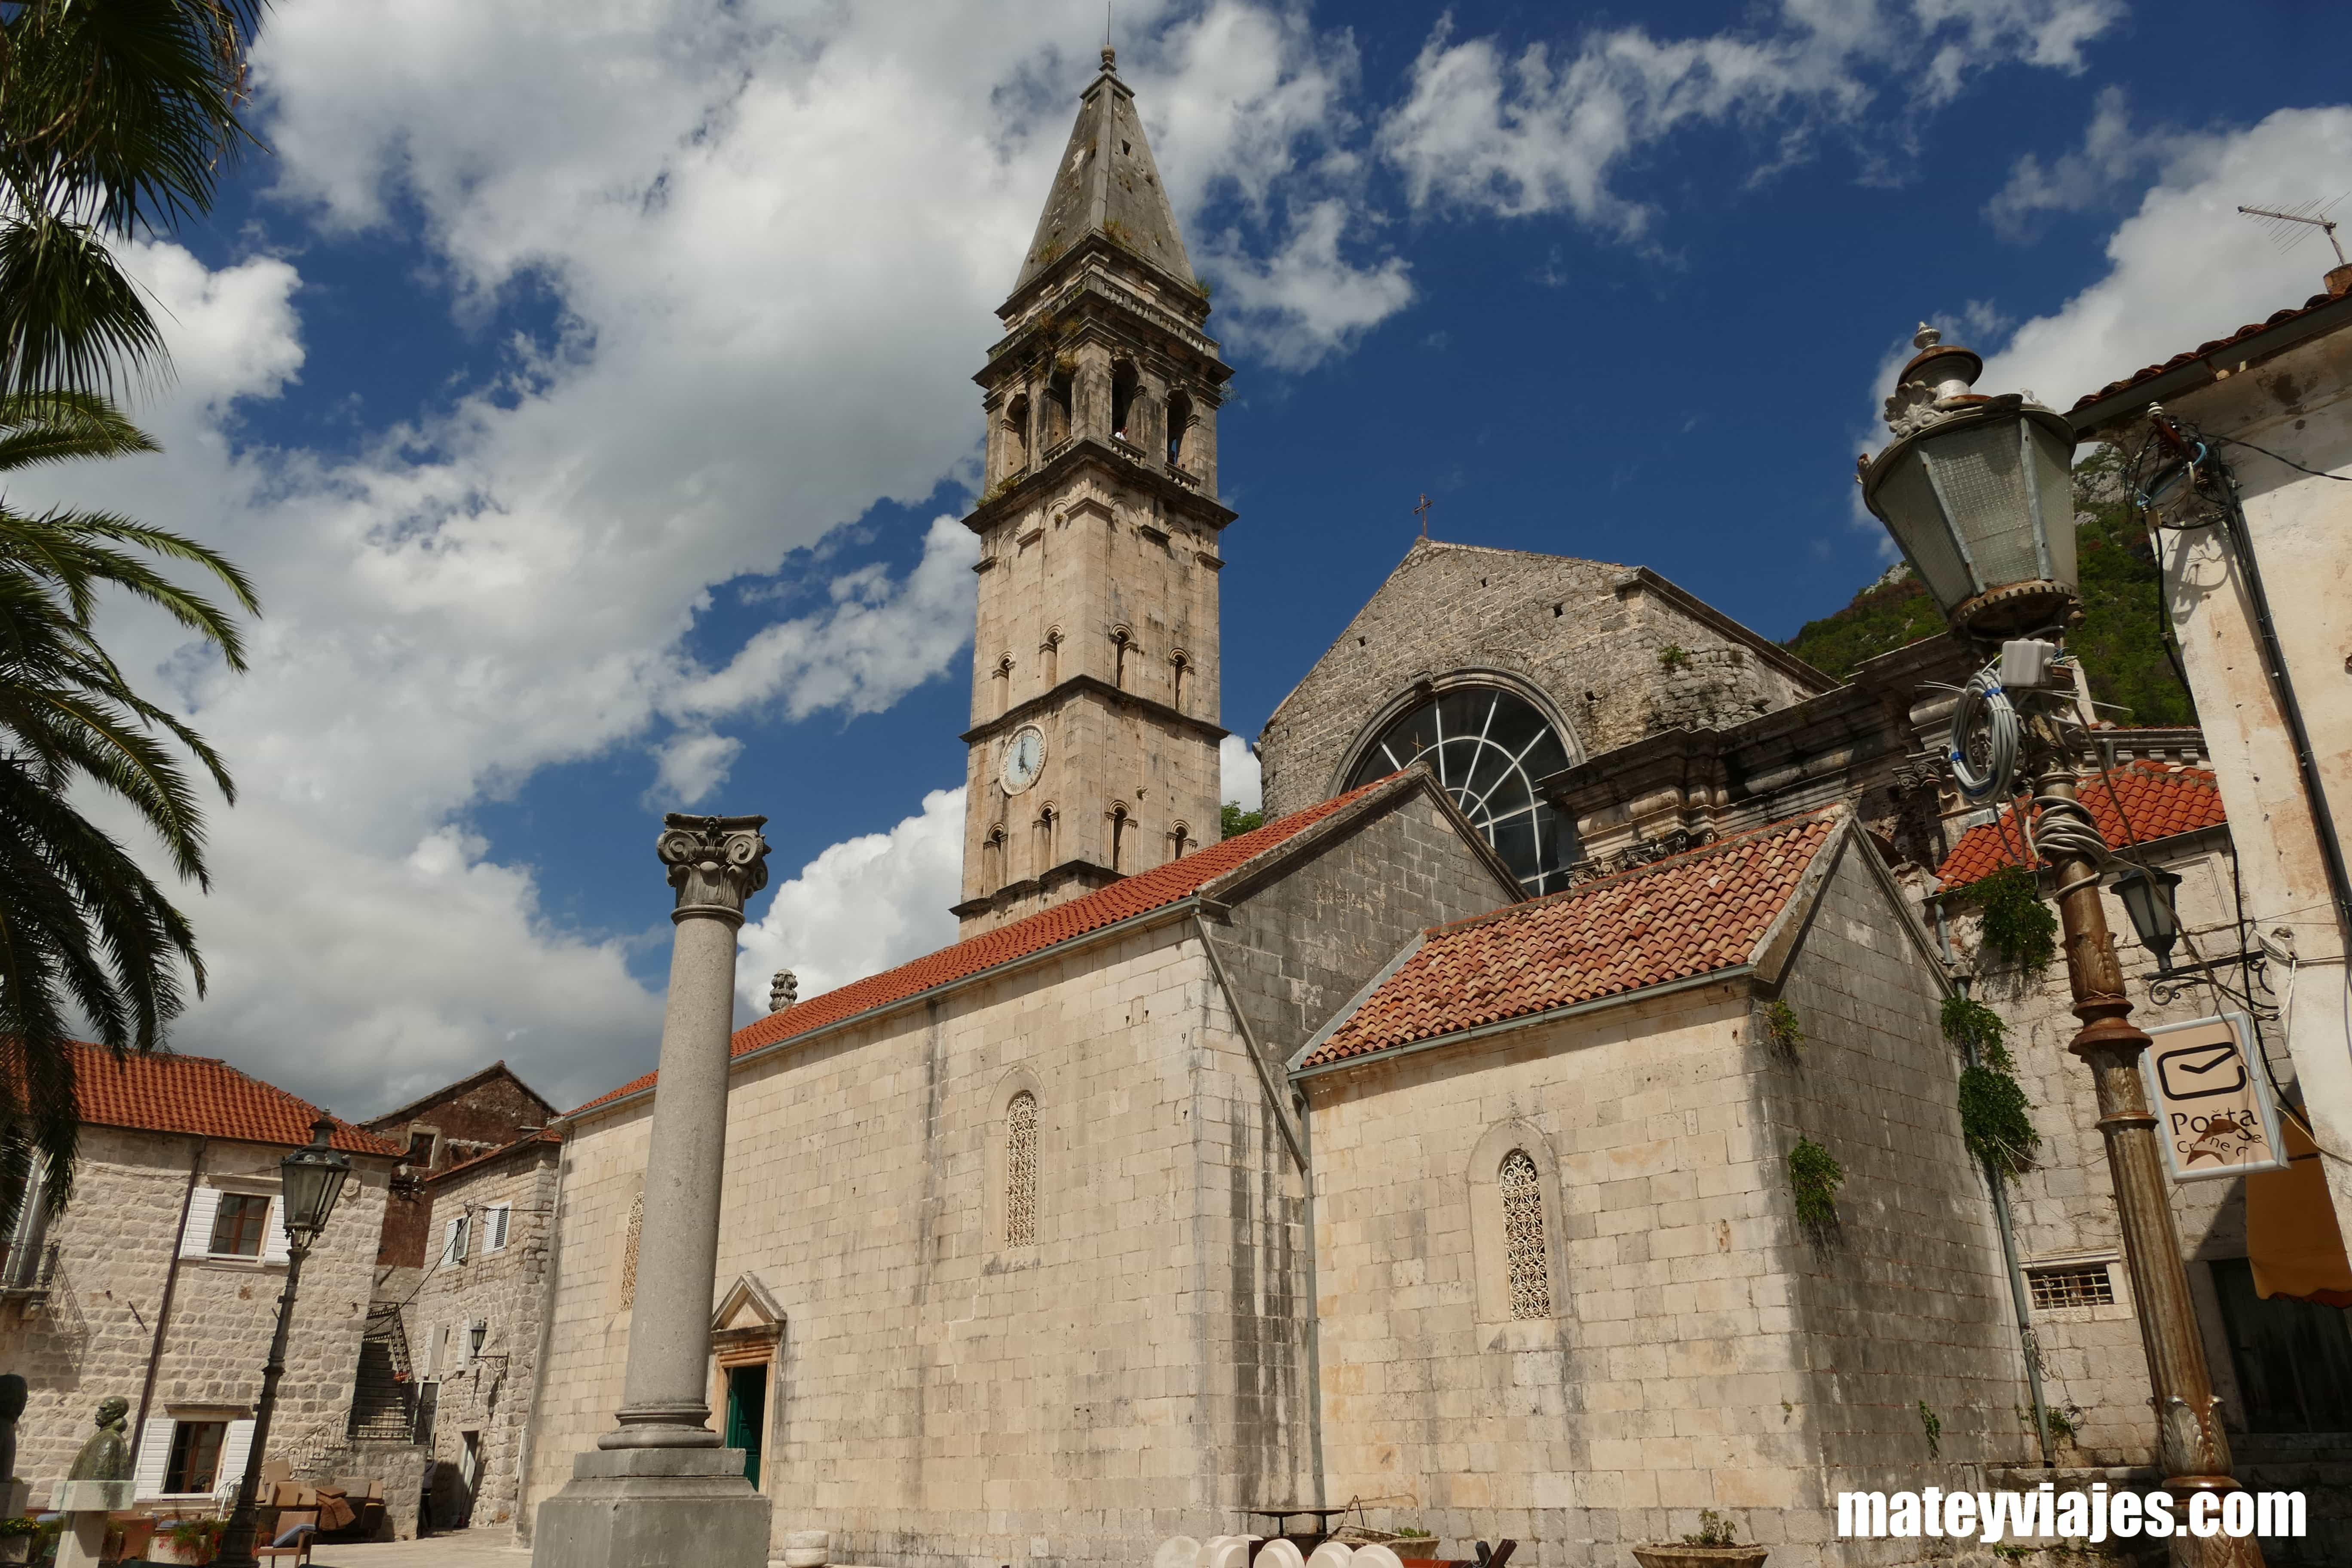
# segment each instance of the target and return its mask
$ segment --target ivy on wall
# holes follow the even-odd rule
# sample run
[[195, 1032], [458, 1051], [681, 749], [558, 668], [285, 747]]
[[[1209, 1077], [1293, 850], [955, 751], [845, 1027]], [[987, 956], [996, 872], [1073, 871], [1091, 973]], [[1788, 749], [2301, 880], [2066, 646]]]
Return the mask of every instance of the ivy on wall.
[[2012, 1176], [2029, 1167], [2041, 1139], [2031, 1115], [2032, 1105], [2014, 1076], [2015, 1062], [2006, 1045], [2006, 1026], [1993, 1008], [1957, 993], [1944, 1001], [1941, 1022], [1945, 1037], [1974, 1058], [1962, 1070], [1958, 1084], [1958, 1104], [1964, 1141], [1971, 1154], [2000, 1175]]
[[1797, 1216], [1801, 1226], [1819, 1236], [1835, 1229], [1838, 1219], [1834, 1197], [1846, 1178], [1841, 1165], [1822, 1146], [1801, 1135], [1788, 1155], [1788, 1168]]
[[2056, 913], [2042, 900], [2034, 873], [2026, 868], [2011, 864], [1969, 885], [1965, 894], [1977, 904], [1981, 919], [1981, 933], [1984, 948], [2010, 964], [2037, 975], [2055, 957], [2058, 923]]

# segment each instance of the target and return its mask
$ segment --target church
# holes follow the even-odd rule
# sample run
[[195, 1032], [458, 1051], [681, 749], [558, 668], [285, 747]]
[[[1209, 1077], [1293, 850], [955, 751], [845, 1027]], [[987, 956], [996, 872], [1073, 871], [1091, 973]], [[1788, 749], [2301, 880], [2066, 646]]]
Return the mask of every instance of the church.
[[[1919, 783], [1845, 764], [1913, 751], [1911, 695], [1945, 647], [1885, 656], [1876, 673], [1838, 683], [1646, 569], [1423, 541], [1276, 711], [1261, 737], [1268, 821], [1230, 840], [1219, 836], [1219, 572], [1218, 416], [1229, 377], [1133, 100], [1105, 49], [979, 379], [986, 427], [966, 823], [957, 944], [764, 1016], [735, 1034], [710, 1404], [774, 1505], [774, 1531], [828, 1531], [836, 1563], [1142, 1564], [1163, 1537], [1245, 1531], [1251, 1507], [1361, 1499], [1374, 1525], [1431, 1531], [1451, 1557], [1505, 1536], [1540, 1568], [1629, 1561], [1628, 1542], [1679, 1539], [1713, 1509], [1785, 1567], [1905, 1560], [1906, 1543], [1830, 1542], [1836, 1490], [1956, 1484], [2030, 1447], [2016, 1325], [1991, 1207], [1954, 1111], [1960, 1059], [1937, 1025], [1948, 973], [1905, 886]], [[649, 1075], [562, 1118], [561, 1219], [545, 1280], [540, 1342], [514, 1512], [522, 1530], [621, 1403], [655, 1081]]]

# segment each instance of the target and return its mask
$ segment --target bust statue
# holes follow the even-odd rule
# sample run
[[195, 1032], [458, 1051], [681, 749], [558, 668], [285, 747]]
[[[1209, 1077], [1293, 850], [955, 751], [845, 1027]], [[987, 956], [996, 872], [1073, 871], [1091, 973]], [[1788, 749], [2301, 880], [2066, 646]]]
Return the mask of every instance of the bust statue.
[[131, 1460], [125, 1433], [128, 1402], [118, 1396], [110, 1396], [100, 1403], [95, 1418], [98, 1428], [85, 1442], [68, 1471], [68, 1480], [127, 1481], [132, 1479]]

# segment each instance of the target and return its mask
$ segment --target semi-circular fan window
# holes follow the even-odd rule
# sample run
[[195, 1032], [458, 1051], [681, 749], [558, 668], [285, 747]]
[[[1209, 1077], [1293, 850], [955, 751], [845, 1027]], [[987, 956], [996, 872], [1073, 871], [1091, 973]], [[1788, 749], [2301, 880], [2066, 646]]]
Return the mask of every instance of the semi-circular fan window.
[[1550, 723], [1534, 705], [1513, 692], [1491, 687], [1464, 687], [1447, 690], [1405, 712], [1384, 730], [1360, 760], [1347, 787], [1356, 787], [1424, 759], [1475, 826], [1486, 837], [1531, 895], [1567, 888], [1566, 868], [1580, 858], [1572, 825], [1534, 792], [1535, 781], [1570, 765], [1570, 754]]

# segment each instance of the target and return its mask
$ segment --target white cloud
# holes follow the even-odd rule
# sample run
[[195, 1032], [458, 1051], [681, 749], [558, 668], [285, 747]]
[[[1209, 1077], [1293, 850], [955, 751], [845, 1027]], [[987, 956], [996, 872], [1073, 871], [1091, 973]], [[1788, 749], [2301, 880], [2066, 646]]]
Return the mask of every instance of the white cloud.
[[1237, 804], [1245, 811], [1255, 811], [1263, 807], [1261, 763], [1246, 740], [1238, 734], [1228, 734], [1220, 743], [1220, 802]]
[[[1973, 73], [2012, 61], [2068, 71], [2081, 68], [2081, 47], [2123, 15], [2119, 0], [2000, 0], [1989, 5], [1949, 0], [1785, 0], [1769, 26], [1759, 31], [1662, 41], [1639, 25], [1591, 33], [1570, 52], [1537, 42], [1509, 58], [1491, 37], [1454, 40], [1450, 16], [1438, 25], [1413, 64], [1411, 95], [1381, 122], [1379, 149], [1402, 174], [1413, 205], [1457, 205], [1510, 216], [1560, 211], [1632, 238], [1645, 233], [1653, 213], [1614, 188], [1614, 176], [1637, 152], [1694, 124], [1738, 124], [1767, 134], [1767, 169], [1801, 155], [1811, 126], [1855, 126], [1879, 96], [1874, 79], [1899, 68], [1905, 114], [1947, 102]], [[1873, 132], [1900, 138], [1900, 126]]]
[[1216, 272], [1241, 312], [1241, 329], [1231, 335], [1253, 347], [1276, 366], [1299, 369], [1349, 346], [1361, 333], [1410, 304], [1414, 292], [1403, 260], [1391, 257], [1377, 266], [1358, 267], [1340, 255], [1340, 235], [1350, 220], [1348, 203], [1336, 196], [1309, 205], [1281, 250], [1261, 260], [1247, 257], [1237, 236], [1228, 231], [1208, 253], [1216, 260]]
[[[174, 1037], [358, 1112], [501, 1055], [559, 1100], [588, 1097], [649, 1062], [659, 1007], [624, 967], [631, 942], [666, 940], [664, 890], [647, 858], [644, 932], [578, 933], [541, 909], [537, 868], [462, 830], [472, 806], [512, 794], [550, 765], [626, 750], [646, 754], [649, 808], [706, 799], [724, 783], [749, 720], [872, 711], [953, 666], [971, 627], [970, 535], [942, 520], [908, 574], [835, 568], [822, 605], [697, 663], [681, 643], [719, 584], [768, 572], [885, 498], [910, 503], [972, 473], [982, 426], [971, 384], [1088, 72], [1098, 14], [1083, 2], [954, 6], [911, 28], [897, 6], [812, 7], [785, 0], [282, 1], [255, 63], [292, 240], [284, 252], [211, 272], [174, 245], [131, 247], [131, 264], [158, 294], [180, 377], [142, 410], [167, 455], [39, 476], [47, 493], [195, 533], [256, 573], [268, 615], [252, 631], [253, 672], [236, 680], [149, 616], [113, 615], [106, 636], [132, 669], [153, 669], [236, 768], [241, 802], [214, 815], [214, 892], [189, 900], [215, 978]], [[1256, 213], [1234, 266], [1294, 253], [1349, 287], [1340, 234], [1318, 214], [1297, 226], [1268, 194], [1307, 167], [1326, 196], [1349, 189], [1340, 101], [1353, 83], [1353, 51], [1282, 6], [1223, 0], [1184, 11], [1139, 0], [1120, 17], [1138, 40], [1125, 60], [1188, 221], [1213, 193], [1234, 191]], [[303, 342], [304, 225], [349, 245], [407, 225], [469, 328], [522, 285], [554, 301], [556, 334], [507, 346], [503, 374], [436, 412], [361, 407], [364, 443], [351, 456], [239, 444], [240, 402], [288, 395], [303, 369]], [[904, 893], [904, 904], [842, 893], [811, 973], [833, 980], [952, 936], [954, 832], [926, 813], [887, 836], [895, 854], [859, 874]], [[1336, 342], [1371, 320], [1397, 268], [1375, 259], [1365, 297], [1336, 316], [1278, 289], [1235, 310], [1260, 330]]]
[[2318, 238], [2281, 254], [2263, 227], [2236, 212], [2239, 204], [2288, 204], [2338, 188], [2352, 158], [2352, 106], [2279, 110], [2251, 128], [2174, 139], [2161, 173], [2106, 244], [2107, 274], [2051, 313], [2024, 321], [1990, 363], [1979, 386], [1996, 391], [2029, 389], [2060, 410], [2102, 386], [2316, 294], [2334, 257]]
[[922, 955], [956, 941], [957, 921], [947, 910], [960, 898], [965, 795], [961, 787], [927, 794], [920, 815], [904, 819], [888, 832], [866, 835], [831, 846], [791, 879], [775, 888], [765, 917], [742, 931], [736, 988], [751, 1016], [765, 1013], [772, 974], [791, 968], [799, 979], [799, 994], [804, 999]]
[[2099, 93], [2081, 148], [2059, 155], [2046, 165], [2032, 152], [2019, 157], [2004, 187], [1985, 205], [1984, 216], [2005, 238], [2031, 238], [2040, 217], [2052, 213], [2082, 212], [2110, 201], [2130, 184], [2180, 151], [2183, 139], [2175, 133], [2132, 126], [2126, 95], [2122, 88], [2110, 86]]

